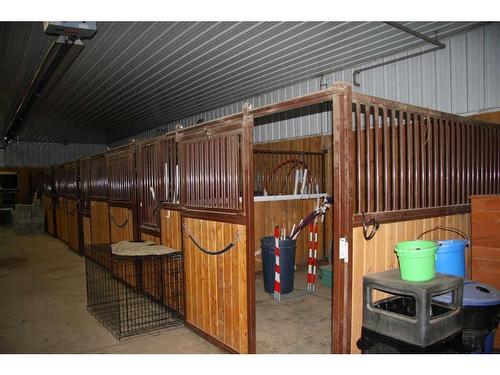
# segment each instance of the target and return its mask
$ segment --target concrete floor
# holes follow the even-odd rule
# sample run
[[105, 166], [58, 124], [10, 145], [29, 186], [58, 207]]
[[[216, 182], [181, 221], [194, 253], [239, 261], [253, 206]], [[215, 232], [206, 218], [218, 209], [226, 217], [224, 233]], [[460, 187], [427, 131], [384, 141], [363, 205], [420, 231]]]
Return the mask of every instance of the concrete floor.
[[[120, 341], [110, 334], [86, 309], [85, 260], [70, 250], [62, 242], [47, 235], [15, 235], [12, 228], [0, 227], [0, 353], [222, 353], [220, 350], [183, 326]], [[306, 286], [305, 268], [296, 270], [295, 290], [280, 302], [276, 302], [264, 291], [262, 274], [256, 274], [256, 289], [257, 353], [330, 353], [331, 289], [322, 287], [319, 280], [315, 294], [300, 295]]]
[[307, 287], [307, 267], [300, 267], [295, 271], [294, 284], [294, 291], [289, 294], [283, 295], [280, 302], [275, 301], [272, 297], [264, 291], [263, 277], [261, 273], [256, 275], [256, 349], [257, 353], [266, 353], [301, 354], [305, 353], [316, 354], [331, 353], [331, 288], [321, 286], [321, 279], [317, 280], [315, 294], [305, 294]]
[[221, 351], [185, 327], [181, 327], [120, 341], [115, 338], [86, 310], [85, 260], [67, 248], [62, 242], [47, 235], [14, 235], [12, 228], [0, 228], [0, 353], [221, 353]]

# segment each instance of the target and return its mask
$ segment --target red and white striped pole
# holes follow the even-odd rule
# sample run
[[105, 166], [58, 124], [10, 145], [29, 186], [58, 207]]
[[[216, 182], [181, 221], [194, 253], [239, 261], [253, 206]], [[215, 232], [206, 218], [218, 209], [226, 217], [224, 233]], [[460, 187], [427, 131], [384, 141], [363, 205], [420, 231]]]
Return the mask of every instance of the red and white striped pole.
[[276, 226], [274, 231], [275, 241], [275, 271], [274, 294], [274, 299], [278, 301], [280, 301], [281, 288], [280, 277], [280, 260], [279, 262], [280, 252], [279, 245], [280, 231], [279, 226]]
[[312, 221], [309, 225], [309, 247], [308, 264], [307, 285], [307, 290], [310, 291], [312, 290], [312, 271], [313, 263], [312, 265], [313, 255], [313, 233], [314, 227]]
[[317, 260], [318, 240], [318, 236], [319, 226], [317, 220], [315, 220], [314, 229], [313, 251], [313, 255], [312, 264], [313, 268], [312, 273], [312, 291], [315, 291], [316, 280]]

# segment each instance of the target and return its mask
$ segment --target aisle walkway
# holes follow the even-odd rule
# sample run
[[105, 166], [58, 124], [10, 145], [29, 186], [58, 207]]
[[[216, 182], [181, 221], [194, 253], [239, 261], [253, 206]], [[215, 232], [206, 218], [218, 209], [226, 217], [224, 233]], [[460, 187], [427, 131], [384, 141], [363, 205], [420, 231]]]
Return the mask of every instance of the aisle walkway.
[[121, 342], [117, 340], [96, 320], [86, 310], [85, 260], [70, 250], [61, 242], [47, 235], [16, 235], [11, 228], [0, 228], [0, 353], [221, 353], [218, 349], [186, 328], [182, 327], [130, 339]]

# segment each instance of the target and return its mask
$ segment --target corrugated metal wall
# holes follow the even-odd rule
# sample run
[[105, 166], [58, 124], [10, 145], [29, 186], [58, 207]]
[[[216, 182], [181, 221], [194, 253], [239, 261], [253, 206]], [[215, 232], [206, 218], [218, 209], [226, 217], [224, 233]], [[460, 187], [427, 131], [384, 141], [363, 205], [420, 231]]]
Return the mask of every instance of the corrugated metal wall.
[[[443, 41], [447, 45], [446, 49], [361, 73], [357, 78], [362, 85], [354, 90], [372, 95], [458, 114], [500, 109], [500, 23], [493, 23]], [[198, 114], [164, 126], [138, 134], [133, 138], [138, 139], [150, 138], [174, 129], [176, 124], [186, 126], [194, 124], [200, 119], [209, 120], [240, 111], [244, 102], [248, 102], [255, 106], [260, 106], [319, 90], [320, 83], [330, 85], [336, 81], [352, 82], [352, 71], [371, 64], [365, 64], [354, 68], [327, 74], [321, 79], [317, 77], [236, 103]], [[255, 127], [255, 142], [261, 142], [326, 133], [331, 131], [331, 117], [326, 113], [317, 113], [313, 108], [296, 114], [290, 118], [281, 117], [275, 122]], [[416, 49], [394, 56], [397, 57], [411, 54], [422, 49]], [[127, 143], [128, 139], [113, 143], [112, 147]], [[393, 59], [391, 57], [371, 63], [372, 64]]]
[[99, 144], [70, 144], [66, 145], [58, 143], [19, 142], [15, 142], [8, 145], [4, 151], [0, 151], [0, 167], [38, 167], [54, 165], [74, 160], [81, 157], [101, 152], [107, 150], [107, 145]]

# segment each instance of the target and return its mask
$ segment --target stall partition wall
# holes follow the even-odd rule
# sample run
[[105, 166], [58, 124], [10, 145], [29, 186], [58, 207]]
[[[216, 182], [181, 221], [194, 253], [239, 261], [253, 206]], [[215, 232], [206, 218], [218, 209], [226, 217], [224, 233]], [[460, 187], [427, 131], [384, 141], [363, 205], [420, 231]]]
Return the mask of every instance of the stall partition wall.
[[70, 249], [80, 254], [82, 249], [81, 218], [78, 213], [79, 197], [78, 180], [79, 178], [78, 163], [77, 161], [65, 164], [65, 171], [66, 191], [64, 204], [64, 208], [60, 214], [66, 218], [67, 234], [67, 243]]
[[135, 172], [136, 167], [135, 158], [136, 152], [134, 143], [132, 145], [111, 151], [106, 154], [106, 158], [109, 188], [109, 206], [110, 240], [114, 243], [124, 240], [139, 240], [137, 225], [136, 177]]
[[[181, 208], [186, 298], [186, 324], [209, 340], [228, 351], [242, 353], [255, 352], [255, 321], [253, 267], [253, 172], [252, 168], [253, 150], [252, 146], [253, 120], [244, 109], [244, 113], [224, 118], [193, 128], [188, 128], [178, 133], [181, 173]], [[207, 252], [221, 252], [218, 254], [207, 254]]]
[[[397, 242], [408, 240], [414, 240], [424, 231], [440, 225], [462, 230], [470, 237], [470, 195], [500, 193], [500, 129], [494, 125], [427, 109], [353, 93], [352, 116], [352, 148], [355, 156], [350, 169], [355, 171], [352, 194], [354, 231], [352, 270], [352, 311], [350, 351], [354, 353], [359, 352], [355, 344], [360, 335], [362, 320], [362, 276], [368, 273], [382, 271], [397, 267], [397, 260], [393, 252]], [[366, 240], [362, 233], [363, 213], [366, 221], [374, 219], [382, 225], [371, 240]], [[441, 239], [458, 238], [456, 234], [438, 230], [423, 238]]]
[[80, 200], [80, 213], [82, 225], [83, 247], [87, 246], [92, 244], [91, 238], [90, 201], [90, 158], [86, 157], [87, 158], [79, 158], [79, 178]]
[[110, 243], [110, 227], [109, 216], [108, 193], [108, 180], [106, 168], [106, 158], [104, 153], [90, 157], [89, 163], [90, 189], [90, 210], [91, 244], [97, 244]]

